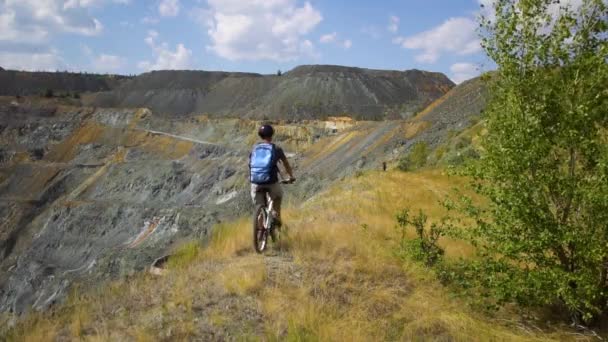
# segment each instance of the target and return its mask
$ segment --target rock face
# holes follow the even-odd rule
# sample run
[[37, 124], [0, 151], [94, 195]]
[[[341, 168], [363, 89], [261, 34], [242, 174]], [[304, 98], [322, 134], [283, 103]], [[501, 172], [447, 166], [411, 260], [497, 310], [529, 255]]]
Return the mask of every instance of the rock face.
[[455, 85], [443, 74], [412, 70], [402, 72], [364, 69], [339, 66], [316, 65], [298, 67], [280, 76], [238, 73], [195, 71], [156, 71], [144, 74], [124, 83], [111, 91], [94, 94], [85, 98], [86, 104], [104, 107], [146, 107], [156, 113], [182, 115], [195, 113], [221, 117], [234, 117], [284, 119], [323, 119], [329, 116], [348, 116], [358, 119], [374, 120], [390, 118], [404, 118], [410, 116], [447, 92]]
[[42, 95], [47, 89], [52, 90], [55, 94], [92, 92], [107, 91], [112, 89], [117, 86], [122, 81], [129, 77], [113, 75], [99, 75], [64, 72], [31, 72], [8, 70], [0, 69], [0, 95], [10, 96], [19, 95], [23, 96], [30, 95]]
[[445, 133], [449, 131], [460, 131], [470, 126], [472, 119], [477, 121], [486, 105], [489, 95], [489, 91], [486, 83], [481, 76], [473, 79], [466, 81], [452, 89], [443, 96], [434, 102], [410, 120], [412, 126], [423, 126], [427, 128], [414, 138], [408, 141], [408, 146], [419, 141], [425, 141], [431, 146], [435, 146], [445, 138]]
[[[39, 107], [0, 97], [0, 213], [4, 220], [0, 220], [0, 312], [22, 312], [31, 307], [40, 311], [62, 299], [73, 282], [92, 284], [142, 270], [159, 257], [167, 254], [175, 243], [187, 238], [205, 241], [214, 225], [219, 222], [241, 216], [251, 209], [246, 176], [248, 154], [255, 137], [257, 122], [237, 119], [211, 119], [200, 117], [172, 120], [153, 116], [148, 109], [99, 109], [46, 105]], [[300, 124], [276, 123], [277, 138], [297, 167], [300, 152], [307, 149], [318, 140], [336, 133], [329, 122], [305, 122]], [[292, 198], [305, 198], [312, 190], [322, 188], [345, 173], [339, 172], [320, 181], [313, 169], [298, 167], [304, 182], [289, 193]]]
[[[1, 142], [0, 191], [0, 209], [3, 219], [0, 223], [0, 311], [21, 312], [31, 306], [37, 309], [43, 309], [62, 297], [73, 280], [78, 278], [91, 283], [140, 270], [180, 238], [187, 236], [204, 240], [212, 226], [220, 220], [228, 219], [250, 205], [244, 189], [242, 174], [244, 154], [231, 148], [186, 138], [177, 138], [136, 126], [139, 121], [145, 122], [149, 110], [97, 110], [82, 108], [62, 108], [22, 116], [14, 107], [2, 107], [0, 111]], [[229, 203], [219, 201], [225, 194], [233, 193]]]

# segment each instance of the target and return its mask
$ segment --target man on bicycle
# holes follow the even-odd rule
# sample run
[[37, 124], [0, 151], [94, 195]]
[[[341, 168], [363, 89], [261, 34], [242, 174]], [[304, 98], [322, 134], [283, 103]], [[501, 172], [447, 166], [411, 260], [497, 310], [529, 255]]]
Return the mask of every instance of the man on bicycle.
[[283, 193], [278, 177], [279, 173], [278, 162], [282, 163], [289, 177], [288, 182], [296, 181], [291, 167], [282, 149], [271, 142], [274, 132], [274, 128], [270, 125], [266, 124], [259, 127], [258, 134], [262, 140], [254, 146], [249, 158], [249, 170], [251, 186], [251, 195], [254, 205], [265, 204], [265, 193], [267, 191], [274, 204], [273, 206], [275, 213], [277, 227], [281, 225], [280, 212], [281, 214], [281, 204]]

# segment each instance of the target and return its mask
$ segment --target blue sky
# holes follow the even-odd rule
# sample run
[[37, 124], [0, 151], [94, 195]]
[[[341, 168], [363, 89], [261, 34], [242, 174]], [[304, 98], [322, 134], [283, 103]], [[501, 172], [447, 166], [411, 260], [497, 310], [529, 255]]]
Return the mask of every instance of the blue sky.
[[334, 64], [382, 69], [406, 70], [414, 68], [442, 72], [457, 82], [476, 76], [491, 65], [481, 50], [477, 36], [475, 19], [480, 3], [490, 0], [384, 0], [380, 1], [344, 0], [108, 0], [0, 0], [0, 67], [27, 70], [67, 70], [110, 73], [135, 74], [158, 69], [199, 69], [274, 73], [279, 69], [285, 71], [302, 64]]

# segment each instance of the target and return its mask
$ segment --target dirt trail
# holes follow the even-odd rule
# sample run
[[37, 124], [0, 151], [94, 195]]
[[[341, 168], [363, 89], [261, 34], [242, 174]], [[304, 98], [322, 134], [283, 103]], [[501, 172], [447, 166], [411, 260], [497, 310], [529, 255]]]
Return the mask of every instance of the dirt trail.
[[224, 145], [222, 145], [206, 141], [203, 141], [187, 137], [176, 135], [169, 133], [158, 131], [146, 129], [141, 129], [141, 130], [152, 134], [159, 135], [167, 136], [173, 138], [181, 140], [188, 141], [200, 144], [207, 145], [220, 146], [224, 147]]

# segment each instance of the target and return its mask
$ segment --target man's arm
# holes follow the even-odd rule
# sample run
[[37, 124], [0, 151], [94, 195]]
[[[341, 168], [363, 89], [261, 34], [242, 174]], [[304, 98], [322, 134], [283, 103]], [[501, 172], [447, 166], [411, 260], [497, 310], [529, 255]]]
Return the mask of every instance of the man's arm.
[[293, 172], [291, 167], [285, 155], [283, 153], [280, 160], [284, 167], [290, 178], [291, 179], [295, 179], [294, 175], [293, 177]]

